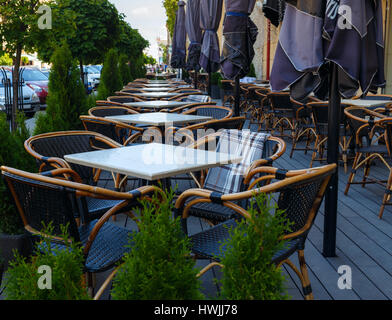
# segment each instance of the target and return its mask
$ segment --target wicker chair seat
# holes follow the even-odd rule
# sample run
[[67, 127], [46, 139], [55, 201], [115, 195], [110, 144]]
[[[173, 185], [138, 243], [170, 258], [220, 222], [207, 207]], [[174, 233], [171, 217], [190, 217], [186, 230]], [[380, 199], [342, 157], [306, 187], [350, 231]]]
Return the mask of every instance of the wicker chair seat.
[[99, 218], [110, 209], [121, 202], [120, 200], [113, 200], [99, 199], [87, 197], [86, 199], [88, 214], [88, 218], [89, 220], [93, 220]]
[[[190, 215], [206, 219], [215, 223], [218, 223], [226, 221], [230, 219], [238, 218], [238, 214], [233, 210], [227, 207], [214, 203], [201, 202], [196, 204], [191, 207], [189, 211]], [[186, 205], [191, 201], [196, 198], [191, 197], [186, 203]]]
[[[121, 260], [124, 254], [131, 251], [131, 247], [128, 246], [131, 233], [126, 229], [115, 225], [111, 223], [105, 223], [101, 228], [90, 250], [85, 262], [85, 272], [103, 272], [113, 267], [117, 262]], [[84, 246], [87, 241], [90, 234], [98, 220], [94, 220], [80, 227], [79, 228], [79, 233], [82, 246]], [[51, 242], [52, 249], [66, 250], [66, 245], [56, 242]], [[41, 245], [45, 245], [44, 241]]]
[[369, 146], [365, 146], [357, 149], [357, 152], [364, 153], [373, 153], [388, 154], [388, 151], [386, 146], [384, 145], [371, 145]]
[[[225, 222], [208, 229], [208, 230], [198, 233], [190, 237], [192, 246], [192, 252], [198, 256], [208, 259], [213, 259], [219, 261], [221, 256], [225, 253], [226, 247], [221, 244], [230, 238], [229, 230], [237, 227], [237, 222], [233, 219], [232, 219]], [[302, 240], [297, 238], [286, 242], [286, 247], [275, 254], [272, 261], [277, 264], [291, 256], [300, 246]]]

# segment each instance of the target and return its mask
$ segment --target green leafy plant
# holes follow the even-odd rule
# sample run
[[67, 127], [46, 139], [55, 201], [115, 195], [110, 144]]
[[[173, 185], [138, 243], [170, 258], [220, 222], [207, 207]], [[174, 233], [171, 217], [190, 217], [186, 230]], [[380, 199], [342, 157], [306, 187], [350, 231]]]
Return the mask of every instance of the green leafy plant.
[[110, 49], [106, 56], [101, 75], [100, 83], [98, 89], [98, 100], [106, 100], [106, 97], [113, 96], [115, 92], [120, 90], [123, 88], [121, 76], [119, 68], [119, 59], [116, 50]]
[[[0, 113], [0, 139], [1, 143], [0, 154], [0, 165], [4, 165], [32, 172], [36, 171], [36, 165], [34, 160], [25, 150], [23, 145], [25, 140], [30, 136], [29, 132], [25, 124], [25, 117], [23, 113], [17, 113], [16, 118], [18, 125], [17, 130], [13, 132], [10, 132], [10, 126], [6, 119], [6, 115], [4, 113]], [[6, 187], [4, 180], [0, 179], [0, 233], [9, 234], [19, 234], [23, 233], [23, 225], [12, 197]]]
[[[18, 254], [15, 255], [16, 259], [10, 263], [10, 266], [5, 276], [7, 283], [5, 290], [5, 296], [7, 300], [84, 300], [89, 299], [83, 279], [83, 251], [80, 245], [76, 243], [69, 238], [66, 226], [61, 226], [61, 236], [64, 240], [66, 248], [62, 250], [52, 244], [49, 238], [46, 237], [36, 244], [34, 255], [29, 262]], [[51, 273], [51, 288], [47, 289], [43, 289], [39, 287], [40, 279], [44, 274], [38, 271], [41, 266], [46, 266], [50, 267]], [[53, 228], [51, 224], [45, 227], [43, 233], [52, 236]]]
[[249, 77], [257, 78], [256, 77], [256, 73], [254, 64], [252, 63], [250, 67], [250, 70], [248, 74], [246, 75]]
[[132, 78], [135, 79], [141, 78], [145, 78], [147, 71], [145, 64], [144, 55], [142, 54], [137, 58], [132, 61], [130, 65]]
[[172, 202], [175, 193], [171, 192], [166, 194], [165, 200], [161, 202], [157, 194], [153, 195], [152, 202], [141, 201], [141, 210], [137, 211], [140, 217], [139, 232], [134, 232], [130, 238], [131, 252], [125, 255], [124, 263], [120, 268], [113, 282], [112, 297], [117, 300], [178, 300], [182, 299], [189, 300], [202, 298], [199, 288], [200, 284], [196, 277], [197, 273], [195, 262], [190, 256], [190, 244], [188, 239], [182, 231], [179, 218], [173, 219], [172, 214], [173, 207]]
[[278, 209], [271, 196], [260, 194], [255, 197], [250, 204], [249, 213], [251, 218], [242, 220], [236, 228], [229, 230], [231, 238], [222, 244], [226, 249], [225, 254], [220, 258], [223, 265], [223, 277], [221, 281], [222, 289], [221, 293], [223, 298], [231, 300], [279, 300], [288, 299], [284, 286], [285, 279], [281, 272], [272, 261], [274, 254], [285, 247], [285, 242], [281, 240], [283, 235], [290, 230], [290, 224], [286, 219], [283, 211]]
[[218, 85], [219, 87], [220, 82], [223, 78], [220, 72], [215, 72], [211, 74], [211, 84], [214, 85]]
[[63, 44], [61, 47], [57, 48], [52, 58], [52, 66], [49, 78], [49, 92], [47, 100], [47, 108], [46, 113], [40, 113], [37, 117], [36, 127], [34, 133], [35, 134], [57, 131], [77, 130], [82, 129], [82, 125], [79, 116], [87, 113], [88, 109], [87, 97], [84, 86], [81, 80], [79, 71], [67, 44]]
[[2, 54], [4, 55], [0, 56], [0, 66], [12, 66], [13, 60], [12, 62], [12, 58], [10, 58], [9, 54]]
[[128, 83], [132, 81], [132, 77], [130, 68], [129, 66], [127, 57], [123, 54], [121, 54], [119, 60], [119, 68], [121, 76], [122, 82], [122, 83], [124, 86], [128, 84]]
[[175, 23], [176, 17], [176, 13], [178, 9], [178, 0], [162, 0], [163, 5], [165, 9], [167, 18], [166, 25], [168, 29], [169, 33], [171, 37], [173, 36]]

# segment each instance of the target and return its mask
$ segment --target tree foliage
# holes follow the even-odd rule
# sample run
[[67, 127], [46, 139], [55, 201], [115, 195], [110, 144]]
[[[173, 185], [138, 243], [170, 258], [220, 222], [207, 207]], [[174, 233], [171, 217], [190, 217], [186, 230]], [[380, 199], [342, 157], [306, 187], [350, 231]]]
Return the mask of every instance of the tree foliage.
[[[34, 160], [25, 150], [23, 145], [25, 141], [30, 135], [25, 125], [25, 118], [23, 113], [17, 113], [16, 119], [18, 123], [18, 129], [14, 132], [10, 132], [5, 113], [1, 112], [0, 115], [0, 139], [1, 143], [0, 154], [0, 163], [3, 165], [31, 172], [36, 171], [36, 165]], [[11, 195], [7, 189], [4, 180], [0, 178], [0, 233], [11, 234], [23, 234], [23, 224]]]
[[[78, 59], [81, 64], [92, 64], [101, 63], [107, 51], [115, 45], [119, 38], [120, 30], [120, 16], [115, 6], [106, 0], [62, 0], [53, 2], [54, 21], [60, 16], [72, 17], [73, 20], [74, 32], [64, 34], [60, 37], [56, 37], [57, 47], [65, 41], [68, 45], [73, 57]], [[39, 55], [45, 61], [50, 61], [55, 47], [53, 45], [40, 48]]]
[[173, 36], [174, 29], [176, 16], [176, 13], [178, 9], [178, 0], [163, 0], [163, 5], [166, 11], [167, 21], [166, 23], [171, 37]]
[[49, 94], [47, 98], [47, 109], [45, 114], [40, 114], [37, 119], [36, 128], [34, 134], [37, 134], [54, 131], [64, 131], [81, 129], [82, 127], [79, 116], [87, 113], [88, 108], [87, 99], [84, 86], [81, 80], [78, 68], [70, 50], [67, 44], [63, 44], [62, 46], [56, 49], [51, 59], [52, 63], [51, 72], [49, 78]]
[[149, 42], [141, 36], [138, 30], [131, 27], [124, 19], [123, 14], [120, 17], [120, 32], [119, 39], [116, 44], [116, 48], [119, 54], [123, 54], [131, 61], [137, 59], [143, 52], [143, 50], [149, 46]]
[[104, 63], [101, 75], [100, 83], [98, 89], [98, 100], [106, 100], [107, 97], [113, 96], [115, 92], [121, 90], [123, 86], [119, 66], [119, 58], [116, 49], [111, 49], [107, 54]]
[[9, 54], [2, 54], [4, 55], [0, 56], [0, 66], [11, 66], [13, 62], [11, 56], [10, 58]]
[[131, 72], [129, 64], [127, 57], [123, 54], [121, 54], [119, 60], [119, 68], [122, 81], [122, 83], [124, 86], [133, 80], [132, 79]]

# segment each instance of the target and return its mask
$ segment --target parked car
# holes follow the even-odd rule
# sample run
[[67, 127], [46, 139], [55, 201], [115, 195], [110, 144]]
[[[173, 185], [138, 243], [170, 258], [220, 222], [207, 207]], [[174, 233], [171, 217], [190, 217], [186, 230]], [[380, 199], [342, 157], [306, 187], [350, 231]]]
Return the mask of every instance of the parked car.
[[84, 71], [87, 72], [88, 77], [88, 81], [95, 90], [98, 86], [100, 82], [101, 73], [100, 70], [99, 70], [93, 66], [84, 66]]
[[40, 100], [41, 105], [45, 105], [46, 104], [46, 100], [48, 93], [48, 84], [49, 80], [47, 76], [41, 72], [38, 68], [32, 67], [23, 67], [24, 70], [22, 74], [22, 77], [27, 85], [28, 86], [35, 91]]
[[[40, 110], [40, 100], [38, 96], [34, 90], [25, 83], [24, 82], [22, 89], [23, 97], [19, 96], [19, 101], [23, 101], [23, 110], [28, 117], [34, 116], [35, 112]], [[0, 111], [6, 112], [6, 108], [5, 104], [6, 96], [5, 82], [2, 71], [0, 73]], [[6, 77], [10, 80], [12, 85], [12, 73], [6, 69]], [[10, 94], [12, 100], [13, 95], [13, 91], [11, 87]]]

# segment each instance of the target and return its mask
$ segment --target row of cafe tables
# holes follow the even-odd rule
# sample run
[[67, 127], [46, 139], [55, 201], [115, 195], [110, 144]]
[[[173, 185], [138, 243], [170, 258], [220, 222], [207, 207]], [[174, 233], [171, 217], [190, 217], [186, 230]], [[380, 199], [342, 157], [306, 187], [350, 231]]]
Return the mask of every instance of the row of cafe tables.
[[[166, 188], [170, 186], [170, 178], [182, 174], [189, 173], [220, 166], [226, 164], [239, 163], [243, 158], [235, 155], [182, 147], [168, 144], [154, 143], [136, 144], [131, 146], [74, 154], [65, 155], [64, 157], [67, 162], [108, 171], [115, 173], [146, 180], [153, 184], [160, 180]], [[210, 117], [178, 114], [174, 113], [153, 112], [149, 113], [133, 114], [128, 115], [107, 117], [110, 119], [123, 122], [142, 125], [155, 126], [159, 128], [164, 132], [164, 128], [169, 126], [200, 122], [204, 122], [213, 119]], [[148, 108], [155, 110], [178, 107], [189, 103], [183, 102], [155, 100], [151, 101], [129, 103], [125, 104], [135, 107]], [[161, 85], [169, 83], [166, 81], [156, 80], [150, 80], [149, 84], [154, 84], [158, 81]]]

